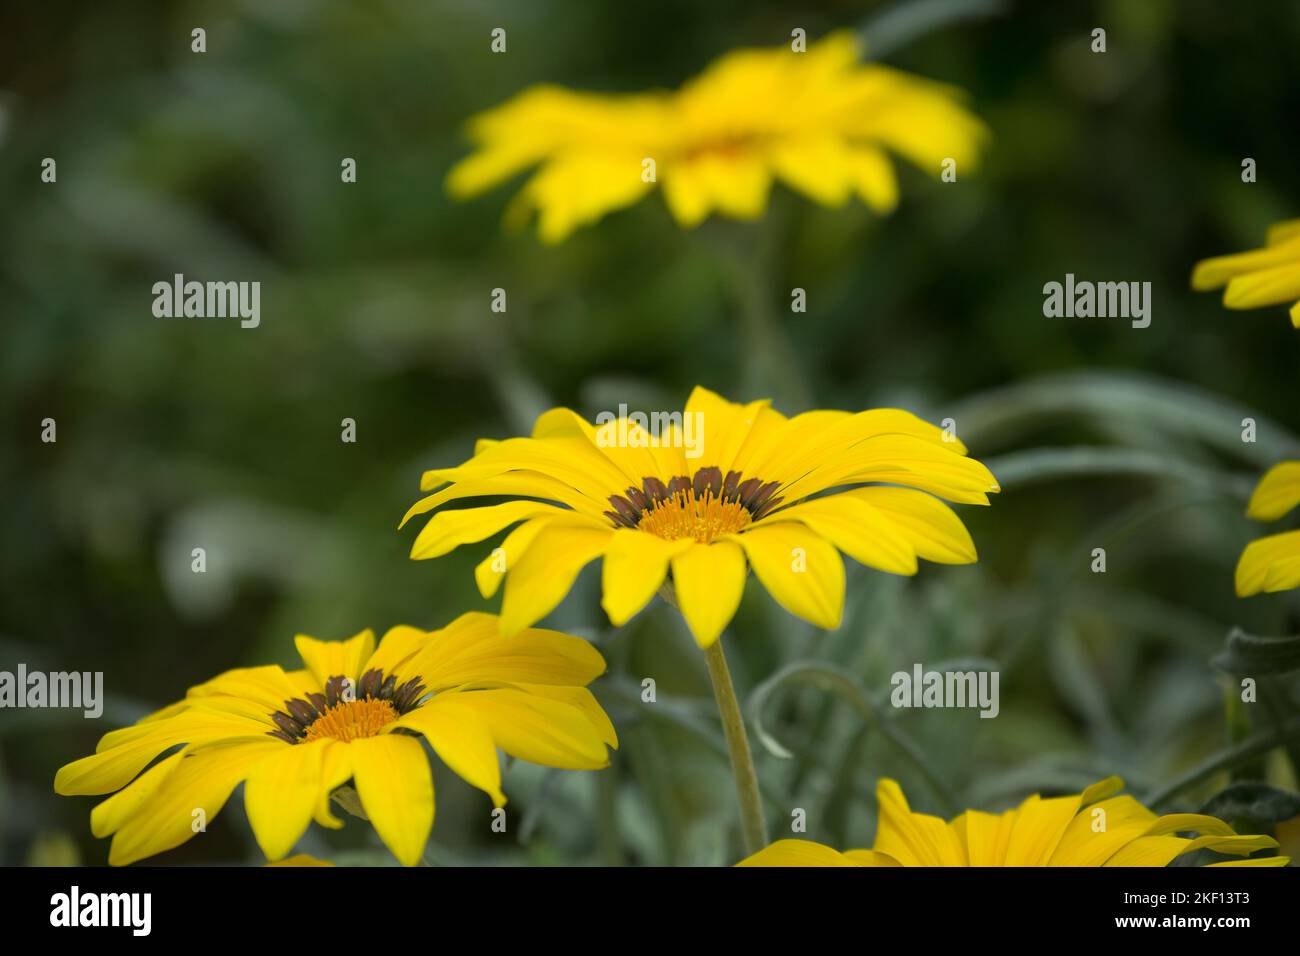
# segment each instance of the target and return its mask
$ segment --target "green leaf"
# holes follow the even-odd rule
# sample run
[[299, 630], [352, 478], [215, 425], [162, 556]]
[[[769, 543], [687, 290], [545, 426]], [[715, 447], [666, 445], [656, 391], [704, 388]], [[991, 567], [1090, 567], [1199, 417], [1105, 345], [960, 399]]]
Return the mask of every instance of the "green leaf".
[[919, 771], [950, 813], [957, 812], [956, 802], [943, 777], [932, 765], [915, 741], [903, 731], [889, 713], [842, 670], [819, 662], [796, 661], [787, 665], [753, 690], [748, 708], [750, 722], [760, 743], [776, 757], [789, 758], [794, 755], [765, 728], [762, 715], [773, 692], [788, 684], [808, 684], [836, 695], [849, 704], [864, 718], [872, 723]]
[[1225, 649], [1213, 659], [1214, 666], [1230, 674], [1244, 676], [1266, 675], [1271, 676], [1289, 673], [1300, 669], [1300, 636], [1273, 638], [1254, 636], [1235, 628], [1227, 637]]
[[1166, 455], [1124, 448], [1086, 446], [1069, 448], [1042, 448], [987, 458], [986, 463], [1004, 490], [1039, 482], [1093, 476], [1162, 478], [1183, 482], [1199, 490], [1230, 494], [1244, 501], [1249, 498], [1255, 480], [1253, 476], [1230, 474], [1184, 462]]
[[1004, 12], [1005, 6], [1001, 0], [908, 0], [902, 3], [896, 3], [871, 15], [862, 28], [868, 58], [877, 59], [928, 34], [959, 22], [997, 15]]
[[1149, 794], [1143, 802], [1153, 810], [1169, 802], [1175, 795], [1208, 779], [1221, 771], [1232, 769], [1292, 740], [1300, 739], [1300, 718], [1295, 718], [1273, 729], [1257, 733], [1247, 739], [1212, 755], [1167, 785]]
[[1274, 824], [1300, 816], [1300, 795], [1256, 782], [1232, 784], [1208, 800], [1200, 812], [1227, 821], [1242, 819], [1252, 819]]
[[[1140, 373], [1111, 371], [1050, 374], [978, 395], [960, 404], [952, 413], [959, 426], [964, 442], [975, 447], [1027, 435], [1046, 421], [1081, 420], [1124, 439], [1118, 443], [1149, 452], [1156, 444], [1179, 440], [1201, 444], [1263, 469], [1300, 451], [1300, 440], [1285, 427], [1250, 408], [1200, 388]], [[1257, 423], [1257, 442], [1241, 442], [1241, 421], [1249, 417]]]

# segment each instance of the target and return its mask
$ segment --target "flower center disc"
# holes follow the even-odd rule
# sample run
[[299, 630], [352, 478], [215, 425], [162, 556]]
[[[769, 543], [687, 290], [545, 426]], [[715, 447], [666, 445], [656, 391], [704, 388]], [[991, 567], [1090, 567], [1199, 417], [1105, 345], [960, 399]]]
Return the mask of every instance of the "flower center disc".
[[719, 536], [740, 531], [751, 522], [750, 512], [738, 501], [727, 501], [716, 498], [711, 490], [706, 490], [702, 497], [697, 497], [692, 489], [684, 489], [657, 503], [641, 517], [638, 528], [669, 540], [692, 538], [701, 543], [708, 543]]
[[398, 718], [398, 713], [387, 699], [362, 699], [348, 702], [340, 702], [324, 711], [306, 730], [305, 741], [312, 741], [327, 738], [346, 741], [376, 736], [382, 728]]

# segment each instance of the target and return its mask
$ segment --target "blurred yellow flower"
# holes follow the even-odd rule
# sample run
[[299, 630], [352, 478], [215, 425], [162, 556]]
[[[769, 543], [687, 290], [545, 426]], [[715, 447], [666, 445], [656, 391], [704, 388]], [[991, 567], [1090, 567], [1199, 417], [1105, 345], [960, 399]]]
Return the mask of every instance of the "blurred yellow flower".
[[841, 30], [797, 53], [788, 47], [737, 50], [723, 56], [677, 91], [626, 95], [580, 93], [553, 86], [537, 86], [470, 120], [469, 135], [479, 149], [454, 167], [446, 180], [450, 195], [462, 199], [475, 197], [518, 173], [537, 168], [507, 212], [507, 220], [522, 223], [537, 211], [541, 240], [555, 244], [609, 212], [634, 204], [661, 181], [668, 209], [680, 225], [691, 229], [713, 213], [751, 221], [763, 213], [775, 178], [820, 204], [838, 208], [855, 196], [880, 213], [893, 209], [899, 191], [887, 150], [895, 152], [938, 177], [946, 159], [962, 170], [973, 169], [988, 130], [962, 106], [958, 90], [881, 65], [861, 62], [858, 37]]
[[[93, 809], [90, 823], [97, 838], [113, 835], [109, 863], [123, 866], [186, 843], [219, 813], [237, 783], [244, 782], [246, 813], [260, 847], [273, 862], [287, 855], [312, 821], [333, 829], [343, 825], [330, 811], [331, 793], [351, 780], [365, 814], [398, 861], [413, 866], [421, 857], [434, 817], [433, 783], [420, 735], [454, 772], [504, 805], [497, 748], [519, 759], [565, 769], [594, 769], [608, 765], [606, 745], [618, 746], [613, 726], [585, 685], [606, 669], [602, 656], [585, 640], [552, 631], [531, 630], [510, 640], [501, 637], [495, 615], [467, 613], [439, 631], [427, 632], [405, 626], [390, 628], [378, 646], [370, 629], [346, 641], [321, 641], [300, 635], [295, 642], [306, 669], [287, 672], [275, 665], [232, 670], [191, 689], [184, 699], [102, 738], [95, 754], [62, 767], [55, 777], [55, 791], [65, 795], [114, 794]], [[180, 748], [141, 773], [158, 755]]]
[[1196, 264], [1192, 279], [1193, 288], [1199, 292], [1226, 286], [1223, 303], [1229, 309], [1249, 309], [1291, 302], [1290, 316], [1294, 326], [1300, 327], [1300, 218], [1276, 224], [1268, 230], [1265, 247], [1247, 252], [1206, 259]]
[[593, 426], [568, 408], [555, 408], [539, 416], [531, 436], [480, 442], [473, 457], [458, 467], [427, 471], [422, 490], [437, 491], [414, 504], [401, 523], [460, 499], [490, 497], [514, 500], [435, 513], [414, 541], [411, 557], [428, 560], [518, 525], [475, 570], [480, 592], [489, 599], [506, 580], [500, 626], [509, 636], [541, 619], [560, 603], [585, 565], [602, 556], [603, 607], [612, 623], [619, 627], [650, 602], [665, 581], [700, 647], [716, 642], [739, 606], [749, 567], [784, 609], [824, 629], [839, 626], [846, 586], [840, 550], [869, 567], [904, 575], [916, 574], [918, 558], [954, 565], [976, 561], [976, 550], [961, 520], [940, 500], [988, 505], [988, 493], [999, 490], [994, 477], [955, 437], [903, 410], [880, 409], [856, 413], [820, 410], [788, 418], [759, 400], [742, 406], [697, 386], [682, 412], [643, 422], [625, 413]]
[[[1242, 553], [1236, 569], [1235, 582], [1237, 596], [1244, 597], [1263, 592], [1274, 592], [1300, 587], [1300, 530], [1273, 535], [1251, 542]], [[1263, 477], [1252, 494], [1247, 511], [1248, 517], [1263, 521], [1277, 520], [1292, 510], [1300, 501], [1300, 461], [1287, 461], [1274, 466]]]
[[[789, 839], [780, 840], [740, 862], [740, 866], [798, 867], [817, 866], [918, 867], [1164, 867], [1180, 855], [1203, 849], [1244, 857], [1255, 851], [1278, 847], [1277, 841], [1267, 836], [1239, 836], [1225, 823], [1213, 817], [1196, 814], [1156, 815], [1130, 796], [1115, 795], [1124, 785], [1118, 777], [1109, 777], [1077, 795], [1044, 799], [1034, 794], [1016, 808], [997, 815], [969, 810], [950, 821], [911, 810], [897, 782], [882, 778], [877, 787], [879, 818], [874, 848], [840, 852], [815, 842]], [[1277, 856], [1209, 864], [1213, 866], [1287, 866], [1288, 857]], [[1202, 834], [1193, 840], [1175, 835], [1183, 831]]]

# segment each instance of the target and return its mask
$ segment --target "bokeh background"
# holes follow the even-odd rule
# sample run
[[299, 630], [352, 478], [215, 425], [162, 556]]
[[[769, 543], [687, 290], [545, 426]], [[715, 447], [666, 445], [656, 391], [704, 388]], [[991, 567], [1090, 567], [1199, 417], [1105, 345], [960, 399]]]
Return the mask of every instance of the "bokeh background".
[[[936, 422], [947, 416], [1005, 487], [989, 509], [963, 508], [982, 560], [900, 579], [850, 565], [848, 611], [838, 632], [821, 633], [788, 616], [752, 583], [725, 645], [749, 715], [774, 834], [802, 807], [809, 837], [842, 847], [871, 845], [877, 777], [898, 777], [917, 809], [1001, 808], [1033, 791], [1067, 792], [1114, 772], [1163, 809], [1205, 807], [1264, 828], [1296, 814], [1296, 689], [1290, 676], [1259, 671], [1245, 641], [1223, 656], [1230, 630], [1275, 637], [1300, 631], [1295, 594], [1235, 599], [1231, 571], [1244, 543], [1264, 532], [1242, 514], [1252, 484], [1269, 464], [1300, 451], [1295, 369], [1300, 339], [1281, 308], [1234, 314], [1187, 286], [1196, 259], [1258, 245], [1270, 221], [1300, 216], [1297, 50], [1300, 8], [1291, 3], [1164, 2], [1038, 3], [663, 2], [246, 0], [242, 2], [6, 4], [0, 22], [0, 669], [104, 671], [108, 703], [98, 722], [68, 711], [0, 710], [0, 863], [105, 862], [108, 846], [89, 835], [91, 799], [54, 796], [53, 772], [99, 739], [226, 667], [292, 660], [294, 633], [334, 639], [403, 622], [432, 627], [483, 606], [471, 571], [495, 540], [431, 563], [407, 559], [414, 530], [396, 531], [424, 468], [459, 463], [478, 437], [520, 433], [544, 407], [677, 409], [696, 382], [738, 399], [772, 395], [784, 411], [902, 405]], [[658, 194], [551, 249], [500, 226], [513, 186], [461, 205], [444, 196], [443, 176], [466, 151], [464, 120], [541, 80], [609, 92], [676, 86], [726, 50], [865, 25], [882, 61], [963, 87], [994, 135], [982, 168], [949, 185], [901, 166], [904, 200], [893, 216], [819, 208], [779, 187], [762, 222], [677, 229]], [[509, 768], [510, 831], [490, 833], [488, 799], [435, 764], [439, 812], [428, 856], [433, 863], [717, 864], [739, 857], [734, 794], [701, 655], [662, 601], [615, 633], [601, 615], [595, 565], [548, 623], [590, 637], [612, 664], [595, 688], [623, 738], [610, 770], [592, 774]], [[1001, 671], [1001, 716], [887, 708], [890, 673], [978, 660]], [[151, 285], [174, 274], [262, 282], [262, 324], [153, 318]], [[1154, 323], [1042, 317], [1042, 285], [1065, 277], [1152, 282]], [[237, 793], [206, 835], [159, 859], [171, 863], [260, 863]], [[336, 834], [313, 829], [299, 847], [346, 862], [390, 862], [363, 823]], [[1261, 703], [1233, 707], [1234, 666], [1261, 677]], [[507, 28], [508, 54], [489, 52], [489, 31]], [[807, 289], [808, 313], [789, 313], [791, 288]], [[341, 158], [357, 159], [358, 183], [340, 183]], [[38, 180], [45, 156], [58, 159], [57, 185]], [[488, 310], [494, 287], [508, 289], [508, 313]], [[208, 53], [189, 52], [193, 27], [207, 29]], [[190, 572], [191, 548], [207, 549], [207, 573]], [[1109, 33], [1104, 56], [1088, 50], [1095, 26]], [[57, 419], [57, 444], [39, 441], [43, 418]], [[1242, 184], [1242, 158], [1257, 159], [1258, 183]], [[1107, 573], [1089, 571], [1094, 547], [1107, 548]], [[357, 443], [340, 442], [341, 419], [356, 419]], [[656, 679], [657, 703], [641, 703], [643, 678]], [[1258, 441], [1240, 440], [1245, 417], [1258, 421]]]

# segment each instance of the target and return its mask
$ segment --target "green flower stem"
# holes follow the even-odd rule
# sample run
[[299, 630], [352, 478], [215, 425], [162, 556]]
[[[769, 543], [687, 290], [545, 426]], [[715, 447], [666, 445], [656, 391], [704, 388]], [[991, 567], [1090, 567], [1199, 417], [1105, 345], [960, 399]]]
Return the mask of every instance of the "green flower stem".
[[720, 639], [704, 652], [728, 747], [740, 809], [744, 850], [747, 856], [757, 852], [767, 845], [765, 823], [757, 777], [742, 715]]

